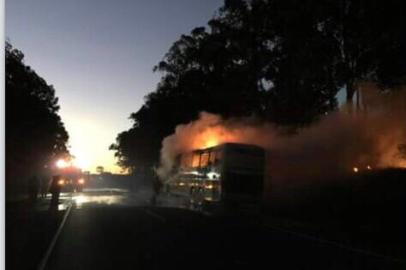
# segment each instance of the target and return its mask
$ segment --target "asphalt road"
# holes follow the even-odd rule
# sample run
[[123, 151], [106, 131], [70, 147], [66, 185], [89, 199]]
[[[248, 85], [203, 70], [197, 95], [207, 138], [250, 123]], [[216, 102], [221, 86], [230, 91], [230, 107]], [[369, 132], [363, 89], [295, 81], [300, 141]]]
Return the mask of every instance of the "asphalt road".
[[160, 206], [154, 207], [148, 205], [148, 196], [136, 195], [120, 190], [105, 190], [88, 191], [74, 197], [74, 204], [48, 261], [45, 269], [98, 269], [222, 269], [405, 269], [400, 263], [344, 248], [268, 227], [259, 222], [248, 217], [218, 217], [201, 214], [187, 209]]

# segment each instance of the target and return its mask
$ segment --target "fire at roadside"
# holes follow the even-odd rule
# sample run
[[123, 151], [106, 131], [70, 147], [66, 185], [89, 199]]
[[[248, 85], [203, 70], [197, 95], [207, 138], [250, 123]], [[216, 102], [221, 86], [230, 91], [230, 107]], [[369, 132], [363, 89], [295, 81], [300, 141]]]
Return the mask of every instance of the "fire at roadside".
[[305, 186], [316, 179], [327, 181], [338, 179], [347, 174], [386, 168], [406, 168], [406, 160], [400, 156], [399, 147], [405, 140], [406, 128], [402, 123], [403, 118], [387, 120], [384, 115], [371, 113], [369, 117], [349, 115], [341, 112], [334, 113], [323, 118], [320, 122], [313, 126], [299, 130], [297, 134], [286, 134], [284, 130], [267, 123], [258, 123], [253, 119], [248, 118], [224, 120], [219, 116], [203, 112], [197, 121], [184, 125], [177, 126], [175, 134], [164, 139], [161, 151], [161, 166], [157, 171], [163, 180], [168, 176], [175, 163], [176, 157], [180, 154], [217, 145], [228, 142], [250, 144], [262, 147], [267, 150], [267, 174], [272, 179], [272, 186]]
[[[388, 118], [396, 107], [392, 107], [390, 112], [370, 112], [367, 118], [364, 114], [352, 115], [339, 111], [326, 116], [314, 125], [300, 130], [295, 134], [286, 134], [285, 130], [276, 127], [268, 123], [261, 123], [251, 118], [230, 119], [226, 120], [217, 115], [202, 112], [198, 120], [187, 124], [178, 126], [174, 134], [164, 139], [161, 151], [161, 166], [157, 171], [162, 180], [169, 178], [176, 163], [176, 159], [180, 154], [190, 152], [196, 149], [202, 149], [225, 143], [239, 143], [259, 146], [265, 149], [267, 154], [265, 168], [264, 202], [287, 199], [288, 201], [293, 194], [299, 198], [298, 190], [321, 190], [328, 187], [349, 186], [354, 184], [355, 179], [361, 179], [365, 175], [369, 175], [392, 168], [399, 172], [406, 167], [406, 161], [398, 152], [399, 147], [405, 139], [406, 128], [402, 121], [406, 118], [406, 110], [399, 110], [396, 117]], [[386, 181], [385, 177], [381, 178], [383, 188], [389, 185]]]

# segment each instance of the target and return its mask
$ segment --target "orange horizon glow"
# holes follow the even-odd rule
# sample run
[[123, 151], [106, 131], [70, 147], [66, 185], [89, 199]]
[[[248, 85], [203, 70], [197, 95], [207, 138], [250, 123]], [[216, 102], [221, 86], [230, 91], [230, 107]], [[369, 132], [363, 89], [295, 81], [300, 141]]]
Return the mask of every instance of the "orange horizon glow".
[[[97, 172], [96, 168], [99, 166], [103, 166], [104, 168], [104, 172], [106, 172], [116, 174], [127, 174], [128, 172], [115, 165], [115, 160], [111, 160], [110, 162], [102, 162], [105, 164], [110, 164], [106, 166], [100, 165], [103, 163], [99, 162], [94, 162], [93, 164], [88, 160], [82, 157], [78, 157], [78, 158], [75, 157], [69, 160], [63, 159], [58, 159], [55, 163], [56, 168], [61, 169], [65, 169], [70, 167], [74, 167], [79, 169], [84, 172], [89, 172], [93, 174]], [[113, 163], [113, 166], [109, 165]]]
[[122, 174], [122, 169], [116, 165], [117, 160], [114, 156], [114, 152], [109, 150], [109, 146], [115, 141], [115, 136], [121, 131], [126, 129], [128, 127], [124, 126], [115, 129], [108, 121], [101, 122], [95, 115], [84, 114], [79, 114], [78, 111], [66, 110], [62, 108], [61, 112], [66, 128], [69, 132], [69, 151], [73, 158], [73, 164], [85, 171], [92, 173], [97, 173], [96, 168], [100, 166], [104, 167], [104, 171], [116, 174]]

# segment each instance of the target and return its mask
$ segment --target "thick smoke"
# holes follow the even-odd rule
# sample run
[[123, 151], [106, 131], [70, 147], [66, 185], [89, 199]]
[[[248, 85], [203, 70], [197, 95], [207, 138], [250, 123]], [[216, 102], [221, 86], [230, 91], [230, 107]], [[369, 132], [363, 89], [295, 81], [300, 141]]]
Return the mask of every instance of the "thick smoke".
[[352, 173], [353, 167], [357, 167], [361, 170], [366, 170], [367, 166], [374, 168], [406, 166], [405, 160], [401, 159], [398, 149], [399, 145], [406, 142], [406, 101], [404, 91], [395, 92], [395, 94], [378, 94], [376, 88], [369, 86], [367, 91], [360, 91], [363, 95], [358, 109], [350, 113], [345, 109], [323, 116], [316, 124], [299, 130], [293, 134], [285, 129], [276, 127], [269, 123], [261, 123], [252, 118], [237, 118], [225, 120], [218, 115], [202, 112], [198, 120], [190, 123], [177, 126], [175, 133], [167, 137], [163, 141], [161, 152], [161, 165], [157, 172], [162, 179], [166, 179], [171, 172], [176, 158], [179, 154], [227, 142], [236, 142], [257, 145], [265, 148], [268, 154], [267, 171], [273, 185], [295, 186], [305, 184], [311, 179], [318, 179], [324, 181], [331, 179], [337, 179], [340, 175]]

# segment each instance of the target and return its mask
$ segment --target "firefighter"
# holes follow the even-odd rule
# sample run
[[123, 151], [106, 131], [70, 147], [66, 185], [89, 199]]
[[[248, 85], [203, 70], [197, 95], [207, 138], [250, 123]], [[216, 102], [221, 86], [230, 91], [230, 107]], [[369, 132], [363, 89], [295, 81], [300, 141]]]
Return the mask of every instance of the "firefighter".
[[53, 176], [50, 188], [50, 192], [52, 195], [50, 204], [50, 208], [54, 208], [58, 206], [60, 193], [61, 191], [62, 185], [60, 181], [62, 181], [61, 177], [60, 175], [57, 175]]
[[157, 197], [159, 196], [162, 185], [162, 184], [157, 174], [155, 173], [154, 172], [153, 179], [153, 196], [151, 201], [152, 205], [156, 205], [157, 203]]

